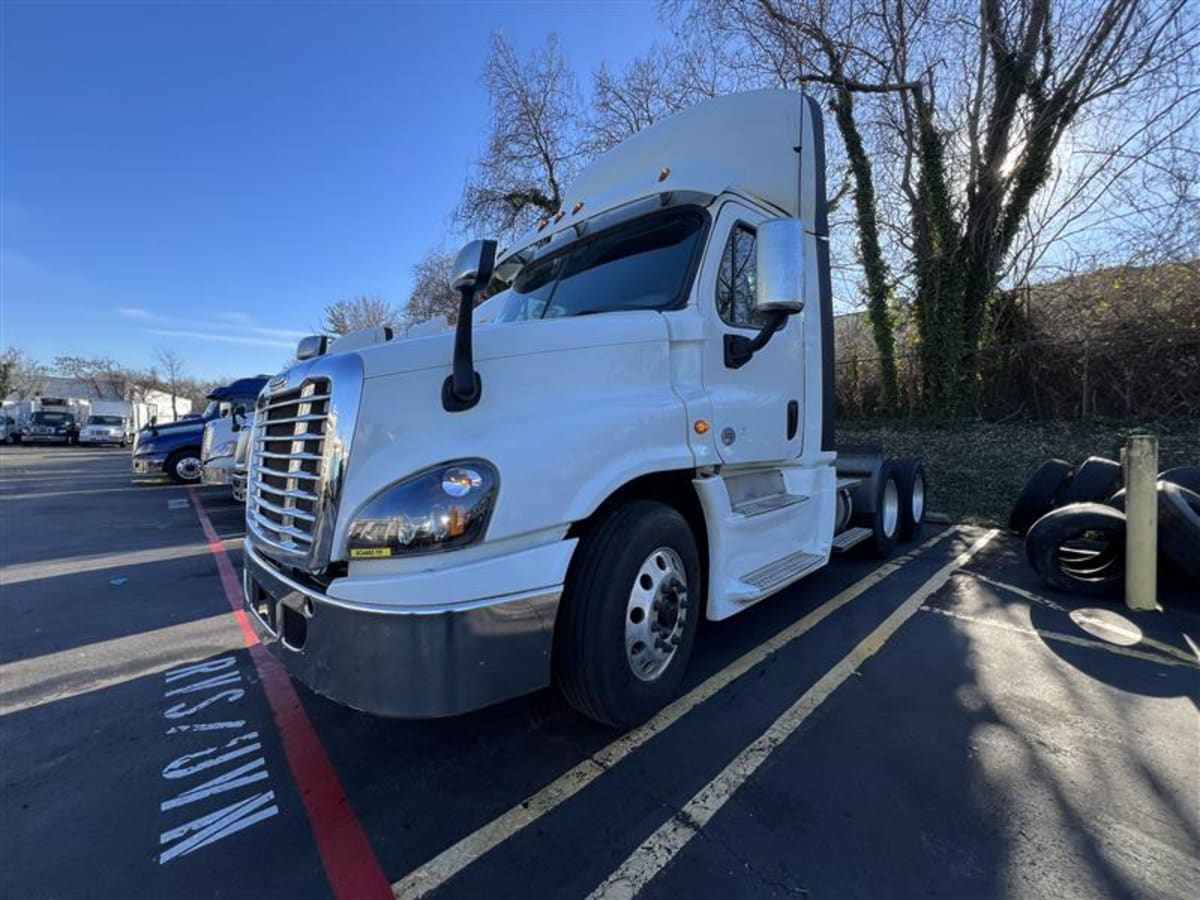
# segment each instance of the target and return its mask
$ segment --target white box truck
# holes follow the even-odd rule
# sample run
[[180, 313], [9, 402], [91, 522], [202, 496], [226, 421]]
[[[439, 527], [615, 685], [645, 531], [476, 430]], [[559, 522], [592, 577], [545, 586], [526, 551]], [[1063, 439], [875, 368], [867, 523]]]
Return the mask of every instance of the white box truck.
[[[383, 716], [428, 717], [463, 712], [557, 683], [573, 706], [599, 721], [621, 726], [643, 721], [672, 699], [687, 663], [700, 617], [725, 620], [827, 564], [833, 551], [864, 542], [882, 554], [919, 527], [924, 507], [924, 475], [917, 460], [888, 461], [870, 447], [839, 456], [834, 447], [833, 344], [821, 115], [816, 102], [789, 91], [762, 91], [711, 100], [646, 129], [593, 162], [571, 188], [565, 208], [498, 255], [493, 241], [468, 244], [455, 265], [463, 312], [453, 333], [301, 341], [298, 364], [270, 381], [259, 400], [250, 448], [244, 581], [246, 605], [261, 639], [297, 679], [336, 701]], [[509, 285], [491, 324], [472, 324], [471, 301], [494, 276]]]
[[81, 425], [90, 412], [90, 401], [83, 399], [56, 397], [39, 397], [31, 401], [29, 417], [21, 430], [21, 441], [29, 443], [53, 443], [74, 444], [78, 442]]
[[90, 404], [90, 410], [79, 433], [79, 444], [101, 445], [108, 444], [125, 447], [132, 443], [137, 430], [135, 419], [135, 405], [129, 401], [117, 400], [93, 400]]

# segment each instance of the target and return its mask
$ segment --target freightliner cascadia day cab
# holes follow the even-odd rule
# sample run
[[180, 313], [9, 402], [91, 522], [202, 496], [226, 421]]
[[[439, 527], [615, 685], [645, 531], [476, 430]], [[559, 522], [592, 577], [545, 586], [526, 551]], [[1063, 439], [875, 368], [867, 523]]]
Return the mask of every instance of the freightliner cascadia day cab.
[[[498, 255], [493, 241], [464, 247], [454, 269], [463, 307], [454, 332], [378, 340], [305, 338], [294, 367], [271, 380], [260, 397], [250, 446], [244, 583], [247, 608], [262, 641], [300, 682], [338, 702], [383, 716], [428, 717], [460, 713], [557, 683], [572, 706], [600, 721], [623, 727], [645, 720], [673, 698], [688, 661], [700, 617], [725, 620], [825, 565], [834, 550], [865, 542], [882, 554], [919, 527], [926, 494], [918, 461], [888, 461], [869, 447], [839, 456], [833, 446], [833, 356], [822, 127], [819, 106], [796, 92], [764, 91], [712, 99], [640, 132], [595, 161], [572, 185], [565, 208]], [[501, 311], [486, 325], [468, 314], [476, 292], [496, 280], [509, 287], [488, 303]]]

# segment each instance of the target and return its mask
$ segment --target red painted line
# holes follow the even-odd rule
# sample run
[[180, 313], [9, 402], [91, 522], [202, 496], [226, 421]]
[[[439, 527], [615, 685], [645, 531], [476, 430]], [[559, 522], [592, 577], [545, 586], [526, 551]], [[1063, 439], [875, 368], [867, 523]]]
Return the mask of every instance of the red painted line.
[[304, 804], [321, 860], [331, 887], [338, 900], [357, 900], [393, 897], [392, 891], [363, 828], [343, 792], [340, 781], [283, 665], [263, 647], [248, 620], [242, 601], [242, 586], [229, 555], [214, 528], [195, 489], [190, 487], [189, 494], [211, 552], [215, 559], [225, 595], [239, 624], [273, 713], [288, 763]]

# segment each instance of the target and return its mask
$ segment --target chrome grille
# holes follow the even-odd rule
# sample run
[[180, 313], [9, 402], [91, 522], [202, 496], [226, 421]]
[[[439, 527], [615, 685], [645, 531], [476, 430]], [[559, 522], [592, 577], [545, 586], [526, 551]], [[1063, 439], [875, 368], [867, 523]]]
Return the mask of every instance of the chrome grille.
[[309, 562], [314, 562], [316, 529], [327, 476], [328, 446], [330, 442], [331, 382], [328, 377], [308, 378], [294, 388], [261, 397], [257, 406], [250, 444], [250, 470], [247, 488], [247, 519], [257, 538], [270, 549]]

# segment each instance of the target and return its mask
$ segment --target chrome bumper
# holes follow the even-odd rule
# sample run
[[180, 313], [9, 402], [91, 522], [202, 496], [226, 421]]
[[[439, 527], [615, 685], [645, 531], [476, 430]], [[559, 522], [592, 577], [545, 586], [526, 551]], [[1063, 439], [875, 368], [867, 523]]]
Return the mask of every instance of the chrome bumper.
[[223, 486], [231, 484], [231, 473], [232, 469], [230, 465], [212, 465], [207, 463], [202, 467], [201, 478], [201, 484], [208, 486]]
[[323, 594], [282, 574], [261, 558], [247, 542], [244, 549], [244, 601], [249, 618], [261, 641], [295, 678], [320, 695], [362, 711], [389, 717], [427, 718], [459, 714], [543, 688], [550, 683], [554, 619], [560, 594], [558, 590], [501, 596], [458, 606], [448, 605], [432, 610], [361, 607]]
[[166, 458], [166, 455], [147, 455], [145, 456], [136, 456], [132, 457], [132, 471], [134, 475], [155, 475], [162, 474]]

